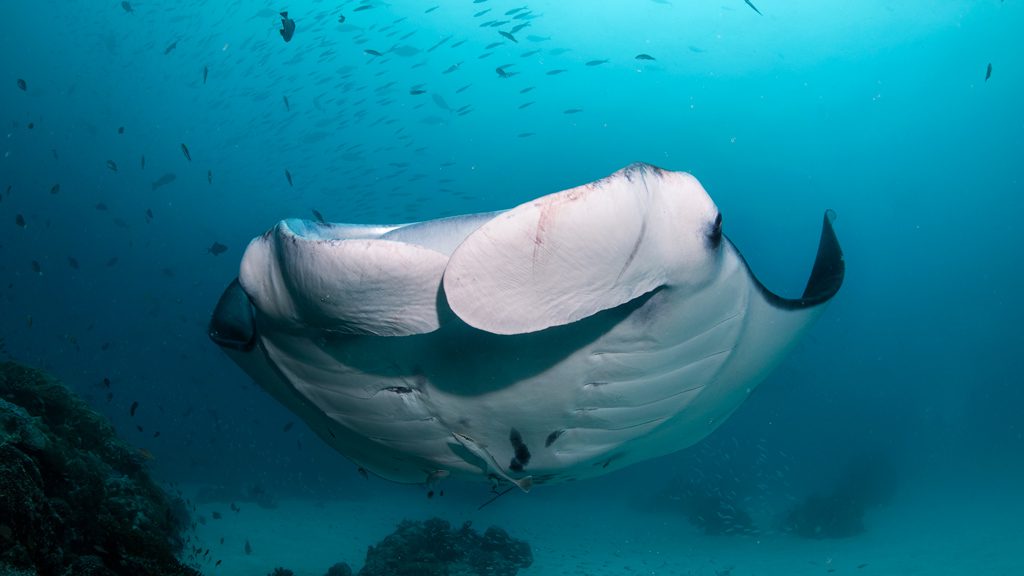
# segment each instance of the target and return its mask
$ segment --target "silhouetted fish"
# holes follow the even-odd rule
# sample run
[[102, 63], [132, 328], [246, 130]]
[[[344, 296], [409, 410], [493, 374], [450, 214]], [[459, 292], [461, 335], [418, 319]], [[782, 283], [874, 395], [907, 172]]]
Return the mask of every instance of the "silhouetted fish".
[[376, 50], [370, 49], [364, 49], [364, 53], [365, 53], [372, 56], [382, 56], [382, 53]]
[[108, 160], [107, 159], [106, 164], [109, 169], [114, 172], [118, 172], [118, 168], [116, 163], [112, 160]]
[[208, 66], [204, 65], [203, 72], [203, 82], [204, 86], [207, 82], [208, 74]]
[[987, 67], [985, 78], [986, 83], [987, 81], [991, 76], [992, 72], [992, 65], [990, 62]]
[[282, 430], [283, 432], [287, 432], [291, 430], [294, 426], [294, 422], [292, 421], [288, 421], [284, 426]]
[[124, 134], [125, 130], [125, 128], [124, 126], [120, 126], [117, 131], [118, 134], [120, 135]]
[[285, 42], [290, 42], [294, 34], [296, 26], [294, 20], [288, 17], [288, 12], [286, 11], [280, 13], [282, 21], [282, 27], [279, 31]]
[[59, 183], [57, 183], [52, 186], [50, 190], [50, 194], [58, 194], [60, 191], [61, 187]]
[[228, 247], [227, 246], [215, 241], [208, 249], [208, 253], [217, 256], [227, 251]]
[[290, 103], [286, 95], [284, 96], [283, 97], [283, 101], [286, 108], [286, 111], [290, 111]]
[[191, 156], [188, 147], [183, 143], [181, 144], [181, 148], [182, 150], [184, 155], [189, 162], [191, 162]]
[[293, 184], [292, 176], [289, 171], [285, 168], [285, 175], [288, 182], [291, 187]]
[[316, 209], [311, 209], [312, 212], [314, 216], [317, 221], [323, 224], [327, 224], [327, 222], [321, 213]]
[[656, 59], [650, 55], [645, 53], [641, 53], [636, 56], [635, 57], [636, 60], [640, 60], [655, 61]]
[[155, 190], [174, 181], [176, 179], [176, 175], [172, 173], [165, 173], [156, 180], [151, 183], [152, 190]]
[[369, 4], [363, 4], [353, 9], [353, 12], [357, 12], [367, 10], [373, 8], [373, 6]]
[[146, 162], [145, 157], [144, 155], [141, 155], [140, 160], [140, 169], [145, 169]]
[[339, 14], [338, 22], [339, 24], [343, 24], [346, 20], [346, 18], [342, 13], [340, 16]]
[[73, 269], [79, 269], [79, 264], [76, 258], [72, 257], [68, 257], [68, 262], [69, 266]]
[[763, 15], [757, 7], [753, 4], [751, 0], [744, 0], [747, 5], [760, 15], [764, 16]]
[[23, 91], [27, 91], [27, 85], [25, 80], [19, 78], [16, 82], [19, 89]]
[[121, 2], [121, 6], [124, 10], [125, 12], [130, 13], [134, 13], [134, 10], [131, 4], [126, 0], [125, 0]]
[[518, 42], [512, 34], [508, 32], [503, 31], [499, 31], [499, 34], [515, 43], [519, 43]]
[[591, 60], [587, 62], [586, 61], [586, 66], [596, 66], [604, 64], [610, 61], [606, 59], [600, 59], [598, 60]]
[[139, 406], [139, 402], [137, 401], [133, 401], [130, 407], [130, 416], [134, 416]]
[[169, 45], [165, 48], [164, 55], [167, 55], [175, 49], [177, 45], [177, 41], [174, 41]]
[[207, 177], [209, 185], [210, 184], [212, 184], [212, 170], [208, 170]]

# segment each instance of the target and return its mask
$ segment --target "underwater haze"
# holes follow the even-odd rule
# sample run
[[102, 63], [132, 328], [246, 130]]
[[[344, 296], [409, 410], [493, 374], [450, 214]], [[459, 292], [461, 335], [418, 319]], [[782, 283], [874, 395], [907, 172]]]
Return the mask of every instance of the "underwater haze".
[[[212, 555], [186, 559], [209, 574], [266, 574], [276, 566], [319, 576], [336, 560], [362, 566], [362, 553], [404, 518], [497, 524], [532, 544], [534, 563], [521, 574], [1023, 574], [1024, 510], [1024, 322], [1021, 213], [1024, 209], [1024, 2], [1017, 0], [710, 0], [475, 0], [123, 1], [7, 0], [0, 49], [0, 356], [51, 371], [113, 422], [121, 436], [150, 455], [149, 470], [164, 485], [189, 494], [203, 520], [190, 536]], [[256, 385], [206, 335], [210, 316], [250, 241], [287, 217], [375, 225], [502, 209], [605, 177], [635, 161], [695, 175], [722, 213], [724, 231], [767, 287], [784, 296], [799, 296], [812, 266], [824, 211], [832, 208], [847, 267], [844, 285], [816, 324], [728, 421], [696, 446], [595, 479], [510, 493], [478, 510], [493, 495], [485, 483], [446, 482], [443, 497], [363, 473]], [[222, 521], [210, 515], [246, 498], [253, 503]], [[285, 10], [295, 33], [281, 33]]]

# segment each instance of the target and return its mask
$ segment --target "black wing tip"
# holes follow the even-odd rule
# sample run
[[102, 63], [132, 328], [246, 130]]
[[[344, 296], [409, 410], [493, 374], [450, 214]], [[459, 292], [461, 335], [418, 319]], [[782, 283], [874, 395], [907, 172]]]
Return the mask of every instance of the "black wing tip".
[[817, 255], [807, 284], [800, 301], [803, 306], [811, 306], [828, 301], [837, 293], [843, 282], [845, 275], [845, 259], [834, 228], [834, 222], [837, 218], [836, 211], [827, 208], [824, 215], [822, 228]]

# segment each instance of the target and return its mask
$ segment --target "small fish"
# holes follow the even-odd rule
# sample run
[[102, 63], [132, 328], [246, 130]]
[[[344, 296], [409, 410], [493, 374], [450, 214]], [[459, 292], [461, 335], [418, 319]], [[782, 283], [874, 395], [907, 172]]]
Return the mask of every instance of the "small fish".
[[515, 37], [511, 33], [503, 31], [499, 31], [499, 34], [515, 43], [519, 43], [518, 42]]
[[228, 247], [227, 246], [215, 241], [208, 249], [208, 253], [217, 256], [227, 251]]
[[183, 143], [182, 142], [181, 147], [182, 151], [184, 155], [189, 162], [191, 162], [191, 156], [188, 147]]
[[137, 401], [133, 401], [130, 407], [130, 416], [134, 417], [139, 406], [139, 402]]
[[208, 71], [208, 66], [204, 65], [203, 70], [203, 84], [205, 85], [207, 82], [208, 75], [209, 69]]
[[373, 8], [373, 6], [369, 4], [363, 4], [353, 9], [353, 12], [357, 12], [367, 10]]
[[169, 45], [165, 48], [164, 55], [168, 55], [175, 49], [177, 45], [177, 41], [174, 41]]
[[134, 13], [134, 10], [132, 6], [127, 0], [123, 0], [121, 3], [121, 7], [123, 8], [126, 13]]
[[25, 80], [24, 79], [18, 78], [16, 81], [18, 88], [23, 91], [27, 91], [27, 84]]
[[120, 259], [116, 256], [114, 256], [107, 260], [106, 265], [108, 267], [112, 267], [116, 265]]
[[752, 2], [752, 0], [744, 0], [747, 5], [760, 15], [764, 16]]
[[451, 65], [442, 72], [444, 74], [448, 74], [457, 70], [458, 70], [462, 63], [463, 62], [459, 62], [459, 63]]
[[246, 555], [251, 555], [252, 553], [252, 548], [250, 543], [247, 539], [245, 542], [244, 551]]
[[596, 60], [592, 60], [588, 61], [585, 65], [589, 67], [591, 67], [601, 65], [609, 62], [609, 60], [607, 59], [600, 59]]
[[26, 221], [22, 214], [18, 213], [20, 214], [16, 214], [15, 220], [15, 224], [19, 227], [23, 228], [26, 227]]
[[50, 190], [50, 194], [57, 194], [59, 193], [61, 188], [59, 183], [57, 183], [52, 186]]
[[368, 473], [366, 469], [362, 467], [359, 467], [357, 471], [364, 479], [368, 479]]
[[68, 263], [70, 268], [77, 270], [79, 269], [79, 263], [76, 258], [72, 257], [68, 257]]
[[212, 184], [212, 170], [208, 170], [207, 177], [209, 185], [210, 184]]
[[292, 429], [294, 425], [294, 421], [288, 421], [284, 426], [282, 430], [282, 432], [288, 432]]
[[125, 131], [125, 127], [120, 125], [117, 131], [117, 132], [119, 135], [123, 135]]
[[146, 223], [147, 222], [148, 223], [152, 221], [154, 217], [154, 215], [151, 209], [147, 208], [145, 212]]
[[570, 115], [572, 114], [576, 114], [583, 111], [579, 108], [571, 108], [573, 109], [568, 109], [563, 111], [563, 114]]
[[215, 567], [219, 567], [222, 563], [222, 561], [223, 560], [219, 559], [215, 562]]
[[34, 128], [34, 122], [30, 122], [27, 124], [27, 128], [30, 130]]
[[140, 169], [145, 170], [146, 160], [144, 155], [141, 155], [140, 160]]
[[290, 41], [294, 34], [296, 26], [294, 20], [288, 17], [288, 11], [280, 12], [280, 16], [282, 20], [282, 27], [279, 32], [286, 43]]
[[289, 186], [293, 186], [293, 181], [292, 176], [289, 171], [285, 168], [285, 175], [287, 180], [289, 184]]
[[314, 216], [317, 221], [323, 224], [327, 224], [327, 222], [322, 214], [316, 209], [311, 209], [312, 212]]
[[344, 14], [340, 14], [342, 15], [339, 15], [338, 22], [339, 24], [343, 24], [346, 20], [346, 18]]
[[110, 170], [114, 172], [118, 172], [118, 168], [116, 163], [112, 160], [106, 160], [106, 165]]
[[568, 71], [565, 69], [555, 69], [546, 72], [546, 75], [552, 76], [556, 75], [561, 74]]
[[152, 190], [155, 190], [176, 180], [176, 175], [172, 173], [165, 173], [156, 180], [151, 183]]
[[418, 88], [411, 88], [409, 92], [410, 95], [421, 95], [426, 93], [426, 90]]
[[534, 101], [530, 101], [522, 104], [518, 106], [518, 109], [524, 109], [530, 106], [535, 103]]
[[35, 260], [31, 261], [31, 267], [33, 272], [38, 275], [42, 275], [42, 273], [41, 266], [39, 262]]
[[656, 59], [650, 55], [645, 53], [641, 53], [636, 56], [635, 57], [636, 60], [640, 60], [655, 61]]
[[214, 510], [211, 514], [212, 519], [213, 519], [217, 520], [222, 519], [222, 515], [218, 512]]
[[102, 386], [105, 388], [110, 389], [111, 385], [111, 381], [110, 381], [109, 377], [104, 377], [102, 381]]
[[986, 83], [987, 82], [991, 76], [992, 72], [992, 65], [990, 62], [987, 67], [985, 78]]
[[364, 52], [365, 53], [372, 56], [382, 56], [382, 53], [376, 50], [370, 49], [365, 49]]
[[283, 101], [286, 108], [286, 111], [290, 111], [290, 103], [286, 95], [284, 96], [283, 97]]

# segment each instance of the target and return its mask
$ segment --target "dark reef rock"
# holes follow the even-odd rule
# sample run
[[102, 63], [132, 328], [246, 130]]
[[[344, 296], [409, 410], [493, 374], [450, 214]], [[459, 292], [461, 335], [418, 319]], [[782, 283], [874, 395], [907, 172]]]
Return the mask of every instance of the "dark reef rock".
[[43, 576], [198, 575], [175, 558], [183, 544], [181, 532], [188, 523], [165, 493], [146, 474], [143, 455], [118, 439], [109, 423], [57, 381], [39, 371], [8, 362], [0, 363], [0, 574], [38, 574]]
[[330, 567], [325, 575], [326, 576], [352, 576], [352, 572], [351, 568], [348, 564], [343, 562], [339, 562]]
[[519, 570], [531, 566], [533, 558], [530, 548], [526, 542], [512, 538], [501, 528], [489, 527], [482, 535], [471, 528], [471, 524], [467, 521], [459, 530], [453, 530], [447, 521], [437, 518], [433, 518], [422, 522], [412, 521], [402, 521], [394, 532], [376, 545], [369, 547], [364, 566], [359, 572], [360, 576], [515, 576]]
[[858, 457], [851, 462], [840, 479], [826, 495], [812, 495], [794, 507], [787, 515], [784, 529], [796, 535], [807, 538], [842, 538], [858, 535], [865, 530], [863, 518], [867, 510], [887, 502], [895, 489], [895, 481], [889, 461], [880, 455]]

